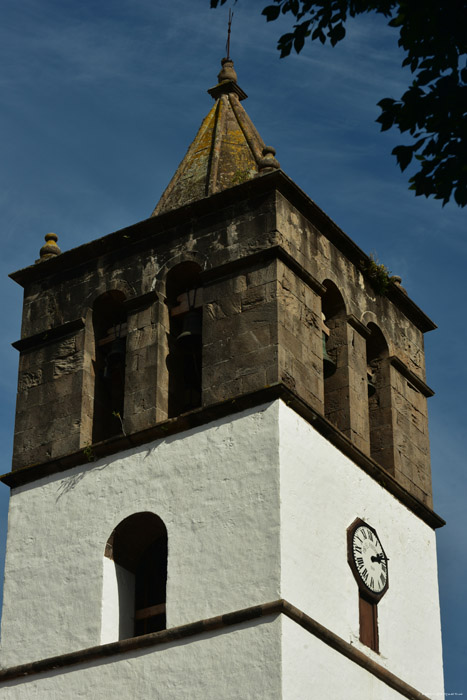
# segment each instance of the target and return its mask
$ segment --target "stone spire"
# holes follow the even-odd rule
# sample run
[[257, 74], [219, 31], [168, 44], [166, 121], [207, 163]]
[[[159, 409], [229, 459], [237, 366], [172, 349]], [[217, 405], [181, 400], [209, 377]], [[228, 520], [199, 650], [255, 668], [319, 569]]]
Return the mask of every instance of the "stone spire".
[[280, 167], [273, 148], [266, 146], [240, 102], [248, 97], [238, 85], [233, 63], [229, 57], [221, 60], [222, 67], [218, 75], [218, 83], [207, 92], [214, 98], [215, 103], [204, 120], [194, 140], [153, 212], [152, 217], [164, 213], [208, 196]]

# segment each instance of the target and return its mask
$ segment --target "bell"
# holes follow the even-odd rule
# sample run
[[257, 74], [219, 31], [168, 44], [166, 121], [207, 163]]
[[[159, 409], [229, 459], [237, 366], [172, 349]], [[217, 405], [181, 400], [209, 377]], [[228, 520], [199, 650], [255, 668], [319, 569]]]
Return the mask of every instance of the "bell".
[[337, 368], [336, 364], [328, 354], [326, 346], [326, 333], [324, 332], [322, 333], [323, 345], [323, 373], [325, 379], [333, 375]]
[[373, 376], [373, 373], [367, 372], [367, 382], [368, 396], [369, 398], [373, 396], [376, 392], [376, 387]]
[[197, 311], [191, 308], [185, 315], [183, 319], [183, 328], [181, 333], [177, 337], [177, 341], [185, 351], [192, 352], [199, 346], [202, 334], [202, 321], [201, 314]]
[[110, 349], [105, 358], [104, 377], [107, 378], [111, 378], [113, 370], [125, 364], [126, 346], [126, 339], [123, 337], [119, 337], [111, 342]]

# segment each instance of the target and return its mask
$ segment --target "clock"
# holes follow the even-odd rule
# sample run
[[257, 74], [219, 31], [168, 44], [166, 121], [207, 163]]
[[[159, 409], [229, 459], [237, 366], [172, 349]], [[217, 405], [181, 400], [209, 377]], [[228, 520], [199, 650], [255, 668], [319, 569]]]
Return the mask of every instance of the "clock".
[[383, 548], [376, 530], [360, 519], [356, 519], [348, 530], [348, 560], [354, 575], [362, 592], [377, 601], [382, 597], [388, 588], [388, 560]]

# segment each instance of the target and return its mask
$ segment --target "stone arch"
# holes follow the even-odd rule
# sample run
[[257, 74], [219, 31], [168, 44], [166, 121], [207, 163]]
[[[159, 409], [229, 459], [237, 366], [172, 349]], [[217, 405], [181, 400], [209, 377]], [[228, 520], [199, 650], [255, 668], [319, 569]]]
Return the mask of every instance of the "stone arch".
[[118, 524], [105, 544], [101, 644], [166, 629], [166, 596], [168, 545], [167, 529], [162, 519], [153, 512], [143, 511], [128, 516]]
[[[368, 328], [372, 324], [380, 329], [380, 319], [375, 312], [371, 311], [366, 311], [362, 314], [361, 319], [362, 324]], [[385, 328], [385, 332], [383, 334], [384, 340], [388, 347], [389, 355], [393, 355], [396, 354], [396, 349], [393, 338], [391, 336], [388, 331], [391, 329]]]
[[167, 299], [167, 293], [166, 286], [168, 277], [170, 278], [171, 271], [179, 266], [179, 265], [187, 263], [196, 263], [203, 272], [207, 266], [207, 259], [205, 255], [197, 251], [184, 251], [173, 256], [161, 266], [154, 281], [154, 289], [163, 299]]
[[322, 319], [324, 398], [325, 417], [345, 433], [350, 427], [350, 409], [348, 385], [349, 381], [348, 336], [347, 329], [347, 313], [344, 299], [339, 289], [335, 283], [328, 279], [323, 282], [325, 289], [322, 299]]

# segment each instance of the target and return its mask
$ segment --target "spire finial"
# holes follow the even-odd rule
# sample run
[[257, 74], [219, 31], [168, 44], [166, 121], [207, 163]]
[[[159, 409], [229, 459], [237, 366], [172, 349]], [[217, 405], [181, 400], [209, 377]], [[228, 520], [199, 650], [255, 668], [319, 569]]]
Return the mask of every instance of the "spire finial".
[[56, 256], [62, 252], [57, 244], [58, 236], [54, 233], [49, 233], [45, 235], [45, 239], [46, 243], [41, 247], [40, 252], [40, 258], [35, 263], [42, 262], [42, 261]]
[[229, 10], [228, 31], [228, 33], [226, 45], [226, 58], [230, 60], [230, 45], [231, 29], [233, 14], [233, 13], [230, 7]]
[[276, 152], [274, 148], [269, 146], [264, 146], [262, 153], [262, 157], [259, 161], [258, 166], [259, 173], [262, 174], [268, 173], [280, 168], [280, 164], [275, 157]]
[[229, 57], [221, 59], [221, 63], [222, 67], [218, 75], [218, 83], [230, 81], [237, 83], [237, 75], [235, 71], [233, 60]]

